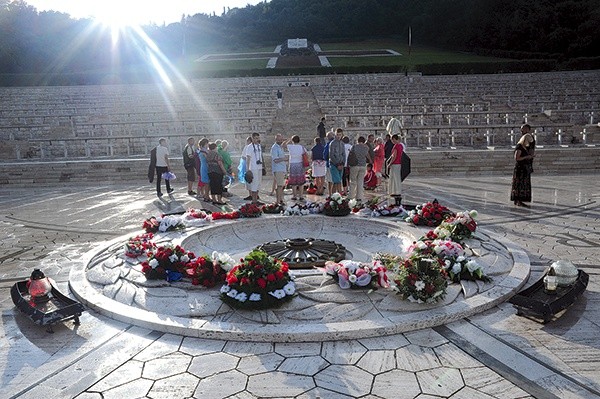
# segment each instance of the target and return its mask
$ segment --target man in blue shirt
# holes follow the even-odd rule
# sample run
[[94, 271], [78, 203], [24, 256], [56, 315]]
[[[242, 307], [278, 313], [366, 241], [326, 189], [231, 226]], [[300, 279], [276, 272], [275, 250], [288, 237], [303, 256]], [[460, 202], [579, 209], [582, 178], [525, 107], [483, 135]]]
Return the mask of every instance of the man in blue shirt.
[[271, 149], [272, 169], [276, 186], [276, 203], [284, 204], [284, 196], [283, 192], [285, 185], [285, 177], [287, 169], [286, 162], [288, 158], [285, 153], [282, 147], [283, 142], [283, 138], [281, 134], [277, 134], [275, 137], [275, 141]]
[[328, 152], [329, 150], [329, 169], [331, 173], [332, 184], [332, 189], [333, 193], [337, 192], [342, 193], [342, 173], [345, 162], [345, 149], [344, 144], [342, 141], [343, 133], [343, 129], [337, 127], [334, 140], [329, 143]]

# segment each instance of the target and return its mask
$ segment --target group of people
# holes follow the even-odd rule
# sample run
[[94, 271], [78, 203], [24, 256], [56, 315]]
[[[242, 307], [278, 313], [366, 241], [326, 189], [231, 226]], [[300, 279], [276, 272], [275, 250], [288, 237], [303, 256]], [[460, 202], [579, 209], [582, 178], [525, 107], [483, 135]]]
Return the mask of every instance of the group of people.
[[[273, 177], [273, 192], [277, 203], [284, 204], [284, 188], [291, 185], [293, 201], [305, 199], [306, 170], [311, 167], [317, 196], [338, 192], [360, 201], [364, 201], [364, 190], [374, 189], [381, 183], [383, 178], [388, 178], [388, 192], [399, 204], [402, 193], [400, 171], [404, 146], [397, 135], [387, 135], [385, 141], [372, 135], [359, 136], [354, 144], [341, 128], [329, 131], [322, 137], [321, 125], [312, 147], [308, 150], [301, 144], [298, 134], [286, 139], [278, 133], [270, 152]], [[227, 149], [228, 143], [225, 139], [211, 142], [205, 137], [196, 142], [191, 136], [182, 152], [183, 164], [187, 174], [188, 194], [217, 205], [225, 205], [224, 196], [230, 196], [226, 187], [233, 177], [231, 156]], [[266, 172], [259, 133], [253, 133], [248, 139], [242, 153], [238, 169], [240, 181], [246, 184], [249, 194], [245, 199], [259, 205], [259, 189]], [[167, 139], [161, 138], [157, 147], [152, 151], [149, 175], [150, 181], [156, 174], [156, 190], [158, 197], [162, 196], [161, 183], [164, 178], [167, 193], [174, 192], [166, 175], [171, 169]]]
[[328, 195], [338, 192], [360, 201], [364, 201], [364, 190], [374, 189], [381, 183], [383, 178], [388, 178], [388, 194], [392, 196], [397, 203], [401, 203], [401, 171], [402, 154], [405, 148], [398, 135], [386, 136], [385, 141], [371, 134], [366, 137], [360, 135], [353, 144], [341, 127], [325, 133], [323, 117], [317, 128], [318, 135], [314, 140], [314, 145], [308, 150], [300, 144], [300, 138], [296, 135], [286, 140], [278, 133], [271, 149], [272, 168], [274, 177], [274, 190], [277, 203], [283, 203], [283, 189], [286, 184], [285, 175], [288, 174], [287, 184], [292, 187], [292, 200], [304, 200], [303, 188], [306, 183], [305, 174], [307, 168], [311, 167], [315, 190], [315, 195], [325, 195], [326, 189]]
[[[203, 201], [219, 205], [225, 205], [224, 196], [230, 196], [226, 187], [232, 174], [232, 160], [227, 148], [229, 143], [225, 140], [218, 140], [211, 142], [206, 138], [202, 138], [196, 143], [195, 138], [190, 137], [182, 152], [183, 164], [186, 171], [188, 194], [201, 197]], [[163, 177], [168, 195], [174, 191], [170, 184], [170, 177], [168, 173], [171, 169], [166, 138], [160, 138], [158, 146], [152, 150], [150, 167], [148, 176], [151, 182], [156, 177], [156, 191], [158, 197], [162, 197], [161, 184]], [[194, 191], [196, 185], [198, 192]]]
[[[270, 152], [273, 177], [273, 191], [277, 203], [284, 204], [284, 188], [288, 185], [292, 187], [292, 200], [304, 200], [305, 175], [307, 168], [311, 168], [317, 195], [325, 195], [325, 189], [330, 197], [335, 191], [364, 202], [364, 191], [376, 188], [384, 179], [388, 179], [387, 194], [395, 200], [395, 204], [400, 205], [402, 200], [402, 160], [405, 149], [398, 133], [387, 134], [384, 139], [371, 135], [358, 137], [354, 144], [341, 128], [331, 129], [328, 133], [325, 128], [325, 118], [321, 118], [313, 145], [308, 151], [300, 142], [299, 136], [295, 135], [286, 140], [278, 133]], [[205, 201], [218, 205], [225, 205], [224, 197], [228, 197], [227, 185], [233, 178], [232, 159], [227, 149], [228, 143], [225, 139], [211, 142], [206, 138], [200, 139], [197, 144], [191, 136], [182, 152], [184, 166], [187, 173], [188, 194], [201, 197]], [[535, 155], [535, 140], [531, 133], [531, 126], [526, 124], [521, 127], [522, 135], [516, 146], [514, 154], [515, 163], [510, 198], [516, 206], [528, 207], [527, 202], [531, 202], [531, 177]], [[266, 173], [259, 133], [253, 133], [248, 139], [241, 156], [238, 169], [240, 181], [244, 182], [250, 194], [245, 199], [259, 205], [259, 188]], [[152, 150], [148, 176], [151, 183], [156, 175], [156, 194], [162, 198], [161, 183], [164, 178], [168, 195], [174, 191], [170, 184], [170, 161], [166, 138], [160, 138], [158, 146]], [[193, 190], [197, 185], [198, 194]]]

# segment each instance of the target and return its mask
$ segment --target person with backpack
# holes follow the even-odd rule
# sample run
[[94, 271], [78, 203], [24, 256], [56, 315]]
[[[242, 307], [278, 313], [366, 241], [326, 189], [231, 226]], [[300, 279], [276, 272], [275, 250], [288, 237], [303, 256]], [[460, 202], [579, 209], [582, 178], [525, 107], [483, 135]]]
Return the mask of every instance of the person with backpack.
[[364, 137], [365, 136], [359, 136], [356, 144], [352, 145], [348, 159], [348, 164], [350, 171], [350, 184], [348, 197], [355, 199], [358, 201], [364, 201], [364, 177], [366, 173], [367, 163], [372, 164], [372, 159], [369, 153], [369, 148]]
[[196, 157], [197, 157], [195, 145], [195, 140], [193, 137], [189, 137], [186, 145], [183, 150], [182, 154], [184, 167], [187, 173], [188, 195], [196, 196], [196, 193], [193, 189], [193, 187], [196, 182], [196, 164], [197, 162]]

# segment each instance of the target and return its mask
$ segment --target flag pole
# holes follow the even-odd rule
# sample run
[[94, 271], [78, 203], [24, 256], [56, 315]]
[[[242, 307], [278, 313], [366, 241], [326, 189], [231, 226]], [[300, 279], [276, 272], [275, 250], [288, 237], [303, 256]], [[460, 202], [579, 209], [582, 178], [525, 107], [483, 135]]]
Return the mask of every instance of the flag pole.
[[408, 55], [410, 56], [411, 53], [412, 37], [411, 27], [409, 25], [408, 30]]

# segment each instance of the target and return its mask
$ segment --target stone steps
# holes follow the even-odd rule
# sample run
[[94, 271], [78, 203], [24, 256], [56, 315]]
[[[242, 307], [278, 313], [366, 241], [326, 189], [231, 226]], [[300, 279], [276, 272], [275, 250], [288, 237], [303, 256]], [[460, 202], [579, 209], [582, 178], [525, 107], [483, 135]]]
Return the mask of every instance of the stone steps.
[[275, 134], [280, 133], [286, 138], [296, 135], [300, 137], [301, 143], [307, 147], [312, 146], [312, 141], [316, 135], [316, 127], [319, 121], [322, 116], [320, 108], [311, 87], [287, 87], [282, 90], [284, 101], [282, 110], [278, 110], [276, 117], [273, 120], [271, 132], [262, 140], [266, 148], [270, 148], [273, 142], [273, 138]]

